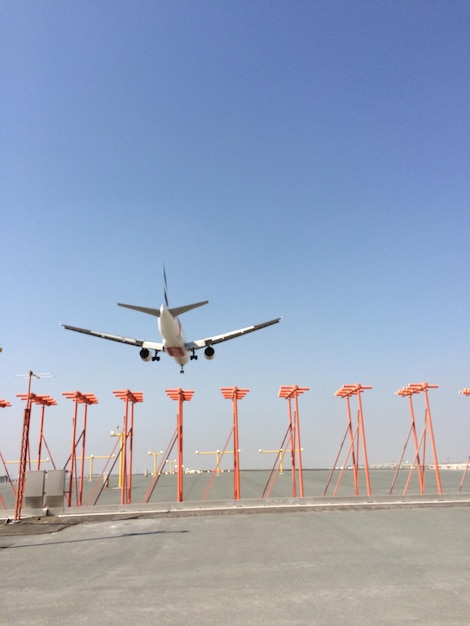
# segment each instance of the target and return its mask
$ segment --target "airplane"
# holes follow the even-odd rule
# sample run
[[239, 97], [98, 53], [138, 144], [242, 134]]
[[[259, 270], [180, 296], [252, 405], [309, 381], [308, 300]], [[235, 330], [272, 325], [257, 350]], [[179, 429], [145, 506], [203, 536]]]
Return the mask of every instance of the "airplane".
[[190, 360], [197, 360], [196, 350], [204, 348], [204, 355], [206, 359], [211, 360], [215, 357], [215, 351], [213, 345], [259, 330], [279, 322], [281, 317], [237, 330], [193, 341], [186, 342], [178, 316], [195, 308], [208, 304], [208, 301], [203, 301], [192, 304], [169, 308], [165, 273], [164, 275], [165, 281], [164, 297], [165, 303], [158, 309], [120, 303], [119, 306], [148, 314], [158, 318], [158, 328], [163, 341], [157, 342], [130, 338], [91, 330], [68, 325], [61, 324], [65, 329], [117, 342], [140, 347], [140, 358], [144, 361], [160, 361], [159, 352], [168, 353], [180, 366], [180, 372], [184, 374], [184, 366]]

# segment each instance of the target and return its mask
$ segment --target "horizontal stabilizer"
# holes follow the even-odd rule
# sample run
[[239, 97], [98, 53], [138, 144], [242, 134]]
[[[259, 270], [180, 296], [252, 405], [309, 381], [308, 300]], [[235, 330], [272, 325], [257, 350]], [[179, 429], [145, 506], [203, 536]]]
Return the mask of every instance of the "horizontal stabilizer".
[[145, 307], [138, 306], [126, 304], [118, 303], [118, 307], [119, 306], [134, 310], [158, 317], [160, 316], [160, 309], [149, 308]]
[[175, 307], [169, 308], [169, 312], [175, 317], [186, 312], [204, 305], [208, 304], [208, 301], [204, 301], [196, 303], [179, 307]]
[[[169, 312], [175, 317], [186, 312], [209, 303], [207, 301], [203, 301], [196, 303], [192, 304], [178, 307], [168, 308]], [[160, 309], [149, 308], [133, 305], [118, 303], [119, 306], [141, 312], [158, 317], [160, 317]]]

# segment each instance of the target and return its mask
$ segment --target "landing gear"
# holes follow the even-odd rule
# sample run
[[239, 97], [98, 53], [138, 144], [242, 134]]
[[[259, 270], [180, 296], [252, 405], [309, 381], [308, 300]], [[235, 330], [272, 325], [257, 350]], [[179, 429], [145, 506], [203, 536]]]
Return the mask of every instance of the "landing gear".
[[185, 366], [181, 365], [180, 374], [184, 374], [184, 367]]
[[158, 350], [155, 350], [155, 354], [152, 358], [152, 361], [158, 361], [156, 362], [160, 361], [160, 356], [158, 356]]
[[190, 360], [197, 360], [198, 358], [199, 357], [195, 354], [195, 350], [193, 347], [192, 352], [192, 353], [190, 357]]

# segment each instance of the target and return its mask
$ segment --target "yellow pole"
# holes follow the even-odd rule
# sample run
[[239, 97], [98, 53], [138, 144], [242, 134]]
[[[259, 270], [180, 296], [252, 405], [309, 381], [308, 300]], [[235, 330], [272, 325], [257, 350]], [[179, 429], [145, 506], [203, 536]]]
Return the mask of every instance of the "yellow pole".
[[148, 451], [148, 455], [153, 455], [153, 471], [152, 476], [154, 476], [154, 478], [157, 474], [157, 460], [158, 456], [163, 454], [163, 451], [156, 452], [154, 451]]
[[122, 433], [111, 431], [111, 436], [114, 437], [119, 437], [120, 439], [119, 463], [118, 480], [118, 487], [122, 489], [123, 479], [123, 464], [122, 459], [123, 443], [123, 439], [126, 433], [122, 432]]
[[170, 464], [170, 469], [169, 474], [174, 474], [173, 467], [174, 464], [178, 462], [177, 461], [176, 459], [170, 460], [172, 459], [169, 459], [165, 462]]

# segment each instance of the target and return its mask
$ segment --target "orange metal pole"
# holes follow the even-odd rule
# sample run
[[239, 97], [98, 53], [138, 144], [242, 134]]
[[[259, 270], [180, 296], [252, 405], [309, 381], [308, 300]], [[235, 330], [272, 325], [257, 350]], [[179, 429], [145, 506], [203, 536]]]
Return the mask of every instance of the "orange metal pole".
[[[466, 476], [467, 473], [470, 466], [470, 455], [469, 455], [466, 466], [464, 470], [462, 478], [459, 487], [459, 493], [463, 492], [462, 491]], [[461, 390], [460, 389], [459, 393], [466, 396], [470, 396], [470, 388], [465, 388]]]
[[424, 494], [425, 485], [424, 480], [424, 460], [422, 464], [420, 459], [418, 437], [416, 427], [414, 409], [412, 399], [412, 394], [409, 394], [409, 403], [412, 426], [413, 439], [415, 447], [419, 479], [421, 494]]
[[43, 435], [44, 416], [45, 414], [45, 404], [42, 404], [41, 416], [40, 419], [39, 440], [38, 449], [37, 464], [37, 468], [38, 472], [40, 470], [41, 456], [42, 441]]
[[181, 393], [178, 398], [177, 432], [178, 433], [177, 440], [177, 461], [178, 465], [177, 488], [177, 502], [183, 502], [183, 399]]
[[[41, 463], [42, 443], [44, 443], [48, 451], [49, 457], [54, 467], [55, 465], [43, 433], [45, 412], [45, 407], [55, 405], [57, 404], [53, 397], [46, 395], [39, 395], [32, 393], [30, 394], [31, 402], [42, 406], [39, 430], [37, 468], [39, 472]], [[24, 400], [28, 399], [28, 394], [17, 394], [18, 397]]]
[[[84, 473], [85, 451], [86, 430], [87, 420], [87, 409], [88, 405], [98, 403], [96, 396], [90, 393], [82, 393], [78, 390], [73, 392], [62, 392], [65, 397], [74, 401], [74, 412], [72, 422], [72, 437], [71, 454], [65, 466], [70, 463], [69, 476], [69, 489], [66, 498], [69, 508], [72, 503], [73, 483], [75, 478], [76, 492], [76, 502], [77, 506], [81, 506], [83, 497], [83, 481]], [[84, 404], [83, 428], [79, 438], [76, 437], [77, 432], [77, 417], [79, 404]], [[79, 484], [77, 478], [77, 458], [76, 451], [81, 438], [82, 442], [81, 471]]]
[[362, 389], [358, 394], [358, 399], [359, 413], [358, 417], [360, 425], [360, 430], [362, 441], [364, 464], [364, 468], [365, 472], [367, 493], [369, 497], [371, 494], [371, 487], [369, 470], [367, 450], [365, 433], [363, 417], [361, 397]]
[[23, 500], [26, 472], [28, 449], [28, 442], [30, 423], [31, 410], [30, 401], [24, 411], [20, 458], [18, 482], [15, 507], [14, 520], [17, 521], [21, 519], [22, 504]]
[[[350, 404], [350, 400], [349, 396], [346, 396], [347, 417], [348, 421], [348, 427], [350, 438], [350, 452], [352, 461], [354, 482], [355, 490], [355, 495], [358, 496], [359, 494], [358, 469], [358, 460], [356, 457], [356, 451], [355, 447], [356, 437], [353, 431]], [[343, 465], [343, 468], [347, 465], [347, 457]], [[336, 496], [336, 489], [334, 494]]]
[[166, 389], [165, 391], [170, 398], [178, 401], [177, 426], [177, 443], [178, 453], [177, 460], [178, 466], [177, 489], [177, 501], [182, 503], [183, 499], [183, 421], [183, 402], [191, 399], [194, 393], [193, 389], [185, 391], [180, 388], [175, 389]]
[[[409, 397], [409, 402], [411, 421], [411, 426], [415, 448], [415, 454], [405, 486], [403, 495], [406, 495], [411, 479], [415, 464], [417, 464], [419, 476], [420, 490], [421, 495], [425, 493], [426, 448], [427, 434], [429, 432], [435, 468], [436, 482], [438, 493], [442, 495], [442, 488], [438, 461], [428, 395], [428, 389], [438, 388], [438, 385], [430, 385], [426, 382], [422, 383], [412, 383], [396, 392], [399, 395]], [[412, 395], [417, 394], [423, 392], [425, 400], [425, 414], [423, 431], [418, 441], [415, 420], [415, 416], [413, 408]], [[420, 455], [422, 448], [422, 455]]]
[[423, 389], [424, 393], [425, 401], [426, 406], [427, 420], [432, 448], [433, 458], [435, 467], [435, 471], [437, 487], [439, 495], [443, 494], [442, 493], [442, 488], [437, 453], [433, 428], [430, 408], [428, 394], [428, 388], [438, 388], [438, 385], [428, 385], [427, 383], [423, 383], [424, 387]]
[[128, 426], [128, 401], [127, 396], [124, 400], [125, 404], [125, 410], [123, 420], [122, 438], [121, 449], [121, 504], [125, 504], [127, 497], [127, 468]]
[[413, 439], [415, 450], [415, 454], [405, 486], [403, 495], [406, 495], [409, 484], [411, 480], [412, 473], [416, 462], [418, 470], [420, 489], [420, 493], [424, 495], [425, 483], [424, 481], [425, 477], [425, 470], [423, 458], [420, 458], [420, 451], [422, 439], [418, 440], [415, 416], [412, 398], [418, 391], [408, 386], [397, 391], [396, 394], [408, 398], [411, 422], [410, 428], [394, 478], [391, 488], [390, 493], [391, 494], [402, 463], [411, 434], [413, 435]]
[[294, 394], [295, 410], [295, 431], [297, 442], [296, 442], [299, 465], [298, 469], [299, 475], [299, 481], [300, 497], [303, 498], [304, 496], [303, 470], [302, 461], [302, 452], [300, 434], [300, 422], [299, 418], [298, 397], [297, 389]]
[[292, 495], [294, 498], [297, 497], [296, 479], [296, 468], [295, 445], [295, 424], [292, 419], [292, 412], [291, 401], [290, 397], [287, 399], [288, 403], [288, 418], [290, 439], [291, 457], [291, 473], [292, 491]]
[[129, 461], [128, 486], [128, 494], [127, 503], [131, 503], [132, 486], [133, 466], [133, 447], [134, 425], [134, 411], [135, 403], [131, 402], [130, 424], [128, 438], [129, 436]]
[[[296, 453], [297, 451], [299, 465], [298, 470], [300, 497], [304, 498], [303, 478], [302, 455], [300, 436], [300, 422], [298, 406], [298, 396], [310, 389], [307, 387], [300, 387], [296, 384], [291, 386], [281, 386], [278, 396], [287, 399], [288, 403], [288, 412], [289, 424], [291, 431], [290, 443], [291, 447], [292, 475], [293, 498], [297, 496], [296, 483]], [[294, 422], [292, 422], [292, 413], [291, 404], [292, 398], [294, 401]]]
[[72, 438], [70, 459], [69, 480], [69, 488], [68, 492], [67, 501], [69, 507], [71, 506], [73, 487], [73, 481], [74, 475], [76, 471], [76, 427], [78, 407], [78, 399], [75, 398], [74, 405], [74, 411], [72, 421]]
[[[364, 423], [361, 397], [361, 393], [367, 389], [372, 389], [372, 386], [366, 386], [359, 384], [345, 385], [335, 392], [335, 395], [346, 399], [348, 426], [347, 430], [350, 436], [350, 447], [335, 487], [334, 497], [338, 489], [350, 454], [352, 455], [352, 463], [354, 475], [355, 494], [359, 496], [359, 469], [360, 445], [362, 444], [367, 493], [369, 497], [371, 494], [371, 488]], [[357, 424], [353, 432], [349, 398], [354, 395], [358, 396], [358, 413]], [[340, 453], [344, 442], [345, 436], [340, 448]], [[335, 463], [335, 465], [339, 457], [338, 453]], [[327, 487], [331, 479], [331, 477], [328, 482]], [[324, 494], [326, 496], [326, 488]]]
[[14, 520], [18, 522], [21, 518], [21, 515], [25, 484], [27, 460], [29, 445], [29, 434], [31, 411], [32, 402], [31, 397], [31, 379], [34, 374], [31, 370], [28, 375], [28, 381], [27, 404], [24, 412], [22, 433], [20, 453], [20, 458], [18, 482], [15, 505]]
[[131, 504], [132, 484], [133, 441], [134, 417], [134, 405], [138, 402], [143, 402], [143, 392], [133, 392], [128, 389], [126, 390], [114, 390], [112, 393], [125, 402], [125, 412], [123, 422], [123, 427], [121, 435], [122, 439], [120, 452], [121, 456], [121, 504]]
[[239, 443], [238, 420], [238, 410], [237, 397], [235, 393], [234, 393], [232, 401], [233, 417], [234, 446], [234, 499], [239, 501], [240, 497], [240, 476], [239, 453]]
[[249, 389], [242, 389], [235, 386], [233, 387], [224, 387], [220, 389], [224, 398], [232, 400], [232, 411], [233, 425], [232, 429], [233, 435], [233, 447], [234, 469], [234, 500], [240, 500], [240, 473], [239, 450], [238, 412], [238, 400], [244, 398], [249, 391]]
[[87, 417], [87, 413], [88, 403], [84, 404], [83, 426], [82, 435], [81, 433], [82, 445], [81, 464], [80, 477], [79, 494], [78, 505], [81, 506], [82, 504], [83, 492], [83, 488], [85, 461], [85, 453], [86, 435]]
[[[5, 400], [1, 399], [0, 400], [0, 408], [2, 408], [11, 407], [11, 403]], [[6, 506], [4, 502], [3, 498], [0, 493], [0, 503], [5, 510], [6, 508]], [[0, 452], [0, 456], [3, 462], [3, 455], [2, 457]], [[8, 473], [7, 471], [7, 475], [9, 479]], [[11, 485], [11, 481], [10, 479], [10, 483]]]

